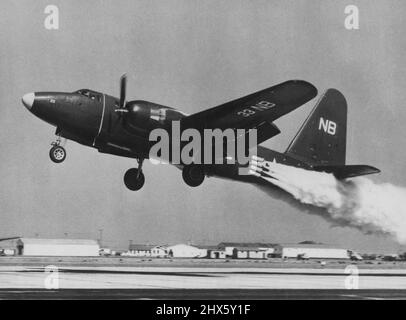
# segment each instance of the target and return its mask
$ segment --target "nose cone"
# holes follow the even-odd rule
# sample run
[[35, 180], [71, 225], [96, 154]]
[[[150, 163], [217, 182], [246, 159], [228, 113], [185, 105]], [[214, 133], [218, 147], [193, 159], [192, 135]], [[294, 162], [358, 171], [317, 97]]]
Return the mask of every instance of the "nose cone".
[[35, 98], [35, 94], [33, 93], [27, 93], [22, 97], [22, 101], [26, 108], [29, 110], [32, 108]]

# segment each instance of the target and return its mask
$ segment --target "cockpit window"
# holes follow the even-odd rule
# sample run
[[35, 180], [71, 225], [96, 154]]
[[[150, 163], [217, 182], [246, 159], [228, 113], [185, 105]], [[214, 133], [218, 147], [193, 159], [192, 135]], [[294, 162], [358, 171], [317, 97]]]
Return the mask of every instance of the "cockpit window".
[[88, 90], [82, 89], [77, 91], [76, 92], [78, 93], [85, 96], [89, 97], [90, 92]]
[[75, 92], [79, 94], [80, 94], [89, 98], [96, 101], [101, 102], [101, 95], [99, 93], [93, 92], [89, 90], [85, 89], [81, 89]]

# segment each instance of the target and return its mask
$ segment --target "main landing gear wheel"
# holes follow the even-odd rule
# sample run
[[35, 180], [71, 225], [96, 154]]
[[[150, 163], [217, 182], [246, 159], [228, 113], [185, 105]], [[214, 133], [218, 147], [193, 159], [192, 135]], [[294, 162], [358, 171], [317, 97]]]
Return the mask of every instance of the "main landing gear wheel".
[[50, 159], [55, 163], [60, 163], [64, 161], [66, 157], [66, 152], [64, 148], [58, 145], [54, 145], [50, 150], [49, 153]]
[[129, 190], [136, 191], [142, 188], [145, 182], [145, 177], [144, 175], [139, 169], [135, 168], [131, 168], [125, 173], [124, 178], [124, 182], [126, 186]]
[[196, 187], [202, 184], [204, 180], [205, 176], [203, 166], [195, 165], [188, 165], [183, 168], [182, 172], [182, 176], [185, 183], [192, 187]]

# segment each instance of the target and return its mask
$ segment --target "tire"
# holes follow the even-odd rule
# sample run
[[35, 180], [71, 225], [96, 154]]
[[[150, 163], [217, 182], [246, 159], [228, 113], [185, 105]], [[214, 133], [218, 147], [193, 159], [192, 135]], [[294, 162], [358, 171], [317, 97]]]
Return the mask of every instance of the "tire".
[[204, 180], [205, 176], [203, 166], [195, 165], [188, 165], [183, 168], [182, 173], [183, 180], [184, 180], [186, 184], [192, 187], [196, 187], [202, 184]]
[[[143, 186], [145, 182], [145, 177], [143, 173], [141, 171], [138, 175], [138, 169], [136, 168], [132, 168], [128, 170], [127, 171], [124, 176], [124, 182], [126, 186], [129, 190], [134, 191], [140, 190]], [[138, 178], [137, 179], [137, 174], [138, 176]]]
[[64, 148], [60, 146], [55, 146], [51, 148], [49, 152], [50, 159], [55, 163], [60, 163], [64, 161], [66, 157], [66, 152]]

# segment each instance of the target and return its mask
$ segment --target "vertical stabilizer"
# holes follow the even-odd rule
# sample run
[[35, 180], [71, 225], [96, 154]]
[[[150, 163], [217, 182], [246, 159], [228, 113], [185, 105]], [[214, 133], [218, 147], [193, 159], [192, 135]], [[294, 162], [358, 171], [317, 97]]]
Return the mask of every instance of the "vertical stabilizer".
[[291, 156], [315, 165], [344, 165], [346, 156], [346, 137], [347, 115], [347, 105], [346, 100], [342, 93], [335, 89], [328, 89], [319, 100], [306, 120], [287, 149], [285, 153]]

